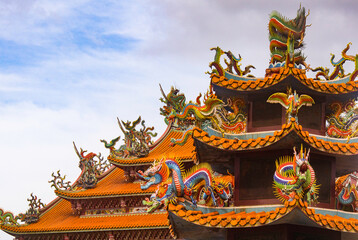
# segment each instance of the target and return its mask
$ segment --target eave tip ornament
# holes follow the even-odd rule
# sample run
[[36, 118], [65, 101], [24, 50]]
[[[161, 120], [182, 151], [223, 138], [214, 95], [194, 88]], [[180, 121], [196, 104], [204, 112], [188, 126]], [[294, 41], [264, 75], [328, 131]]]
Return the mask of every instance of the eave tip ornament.
[[295, 119], [298, 124], [298, 110], [303, 106], [311, 106], [315, 103], [312, 97], [309, 96], [304, 94], [300, 95], [297, 94], [295, 90], [293, 93], [291, 88], [287, 88], [287, 94], [285, 93], [280, 93], [280, 92], [272, 94], [267, 100], [268, 103], [278, 103], [282, 105], [286, 110], [286, 123], [290, 123], [289, 122], [291, 118], [295, 118]]
[[301, 145], [301, 149], [299, 153], [296, 152], [296, 147], [293, 148], [294, 156], [284, 156], [276, 160], [276, 170], [273, 179], [273, 183], [274, 193], [278, 199], [284, 203], [291, 202], [297, 199], [305, 199], [309, 205], [314, 205], [318, 203], [318, 197], [319, 185], [316, 184], [316, 180], [315, 173], [313, 169], [308, 160], [310, 150], [306, 151]]

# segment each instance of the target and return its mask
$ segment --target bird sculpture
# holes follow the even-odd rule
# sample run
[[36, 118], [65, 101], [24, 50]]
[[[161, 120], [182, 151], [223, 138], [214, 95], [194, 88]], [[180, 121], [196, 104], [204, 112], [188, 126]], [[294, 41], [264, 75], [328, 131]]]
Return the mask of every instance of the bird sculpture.
[[282, 105], [286, 110], [286, 120], [287, 124], [289, 122], [291, 118], [295, 118], [296, 122], [298, 122], [298, 116], [297, 118], [298, 110], [303, 106], [311, 106], [315, 103], [312, 97], [311, 97], [307, 95], [303, 94], [299, 96], [296, 92], [295, 90], [293, 93], [291, 88], [288, 88], [287, 93], [280, 93], [280, 92], [272, 94], [267, 100], [268, 103], [278, 103]]

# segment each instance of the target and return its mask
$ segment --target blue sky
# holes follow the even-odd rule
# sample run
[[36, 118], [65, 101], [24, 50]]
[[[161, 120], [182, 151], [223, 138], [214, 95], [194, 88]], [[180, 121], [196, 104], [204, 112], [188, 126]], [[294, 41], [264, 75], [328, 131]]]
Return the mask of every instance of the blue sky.
[[[241, 54], [243, 65], [253, 64], [257, 68], [252, 73], [257, 76], [263, 76], [269, 60], [267, 18], [273, 9], [290, 18], [294, 18], [300, 3], [311, 11], [307, 24], [313, 24], [306, 31], [304, 52], [311, 66], [329, 66], [330, 52], [339, 55], [348, 42], [353, 42], [350, 54], [358, 53], [357, 13], [358, 9], [356, 1], [333, 1], [329, 0], [311, 1], [215, 1], [211, 0], [181, 1], [158, 0], [108, 1], [75, 0], [67, 1], [38, 0], [1, 0], [0, 5], [0, 151], [2, 155], [0, 181], [0, 207], [17, 213], [27, 211], [26, 199], [32, 191], [47, 203], [55, 197], [48, 181], [52, 172], [59, 169], [73, 182], [79, 174], [78, 161], [72, 146], [72, 140], [80, 147], [107, 156], [108, 152], [98, 139], [112, 139], [121, 134], [116, 122], [116, 117], [125, 120], [135, 120], [141, 114], [148, 127], [154, 125], [159, 135], [164, 131], [165, 125], [159, 113], [160, 101], [159, 83], [168, 91], [173, 84], [187, 95], [187, 99], [195, 99], [199, 92], [205, 92], [209, 85], [208, 65], [215, 55], [209, 49], [216, 46]], [[0, 239], [5, 239], [1, 232]]]

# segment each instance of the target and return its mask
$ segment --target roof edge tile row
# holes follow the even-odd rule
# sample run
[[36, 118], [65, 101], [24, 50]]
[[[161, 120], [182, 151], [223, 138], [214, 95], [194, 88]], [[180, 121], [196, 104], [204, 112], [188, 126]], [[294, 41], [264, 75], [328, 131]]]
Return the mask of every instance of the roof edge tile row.
[[251, 138], [246, 140], [244, 139], [229, 139], [212, 135], [211, 136], [205, 131], [197, 127], [193, 129], [193, 135], [194, 139], [198, 140], [216, 148], [233, 151], [248, 150], [263, 148], [271, 145], [279, 141], [290, 133], [293, 132], [301, 138], [305, 142], [311, 146], [321, 151], [328, 152], [336, 154], [353, 155], [358, 154], [358, 142], [349, 143], [335, 142], [325, 140], [321, 138], [320, 139], [315, 136], [310, 135], [308, 131], [303, 131], [302, 126], [297, 123], [293, 117], [288, 124], [283, 124], [281, 130], [275, 131], [274, 130], [273, 135], [268, 135], [264, 137]]

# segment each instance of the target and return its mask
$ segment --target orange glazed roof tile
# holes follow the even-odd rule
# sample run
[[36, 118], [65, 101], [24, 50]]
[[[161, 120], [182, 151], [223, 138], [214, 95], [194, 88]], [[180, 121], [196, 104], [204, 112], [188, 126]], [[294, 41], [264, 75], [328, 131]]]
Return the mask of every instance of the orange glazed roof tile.
[[2, 225], [0, 228], [5, 231], [11, 233], [43, 233], [52, 232], [50, 233], [58, 232], [81, 231], [92, 231], [118, 229], [124, 230], [127, 229], [142, 229], [165, 228], [169, 228], [168, 213], [155, 213], [149, 214], [145, 213], [137, 214], [117, 215], [94, 217], [80, 217], [72, 214], [71, 205], [69, 201], [60, 198], [55, 205], [47, 211], [41, 215], [38, 222], [27, 225], [14, 226]]
[[354, 218], [349, 218], [349, 219], [336, 215], [332, 216], [328, 214], [323, 215], [315, 212], [317, 211], [313, 208], [309, 208], [306, 201], [305, 203], [300, 199], [294, 199], [293, 201], [287, 202], [282, 207], [278, 207], [274, 210], [257, 212], [245, 212], [247, 211], [238, 212], [232, 211], [224, 214], [220, 214], [216, 211], [203, 214], [203, 211], [196, 211], [188, 210], [182, 205], [175, 206], [171, 204], [169, 206], [169, 210], [177, 216], [195, 224], [211, 227], [223, 227], [228, 228], [251, 227], [266, 225], [279, 219], [290, 213], [293, 209], [298, 209], [304, 213], [309, 219], [313, 220], [316, 224], [329, 229], [338, 231], [342, 231], [358, 233], [358, 219]]
[[149, 195], [155, 191], [155, 186], [151, 187], [146, 190], [141, 190], [140, 183], [132, 182], [125, 182], [124, 177], [124, 170], [117, 168], [115, 168], [101, 180], [97, 184], [95, 188], [89, 189], [80, 189], [76, 191], [59, 190], [55, 190], [55, 193], [59, 196], [67, 199], [82, 198], [97, 198], [105, 196], [110, 197], [122, 196], [129, 195], [133, 196], [140, 195]]
[[301, 69], [293, 68], [284, 68], [282, 67], [278, 73], [273, 73], [271, 76], [263, 78], [255, 78], [242, 80], [230, 79], [224, 76], [220, 76], [216, 74], [211, 74], [212, 83], [219, 86], [229, 89], [241, 91], [250, 91], [262, 89], [267, 88], [280, 82], [284, 79], [290, 75], [292, 75], [299, 81], [311, 89], [316, 91], [325, 93], [334, 94], [349, 93], [358, 91], [358, 82], [354, 81], [343, 81], [339, 80], [323, 81], [317, 80], [310, 78], [306, 78], [305, 70]]
[[284, 137], [290, 133], [294, 132], [303, 140], [308, 144], [315, 148], [325, 152], [329, 152], [337, 154], [352, 155], [358, 154], [358, 142], [347, 143], [339, 142], [339, 140], [333, 141], [324, 140], [329, 138], [324, 138], [319, 139], [319, 136], [311, 136], [307, 131], [302, 131], [302, 126], [296, 123], [293, 117], [290, 122], [290, 123], [282, 125], [282, 129], [278, 131], [273, 132], [273, 135], [268, 135], [264, 137], [259, 137], [252, 139], [229, 139], [216, 136], [209, 136], [209, 134], [203, 130], [199, 128], [194, 128], [193, 133], [193, 137], [196, 139], [214, 147], [226, 150], [245, 150], [256, 149], [266, 147], [272, 144], [277, 142]]
[[193, 138], [189, 137], [187, 141], [183, 146], [175, 145], [173, 146], [171, 143], [171, 138], [178, 139], [182, 138], [184, 134], [182, 131], [178, 131], [170, 129], [168, 133], [165, 133], [165, 136], [151, 149], [149, 153], [146, 157], [138, 158], [119, 158], [112, 154], [108, 155], [108, 159], [112, 164], [120, 166], [135, 165], [151, 164], [155, 160], [162, 159], [163, 157], [170, 158], [174, 158], [182, 160], [194, 160], [196, 157], [194, 153], [195, 150]]

